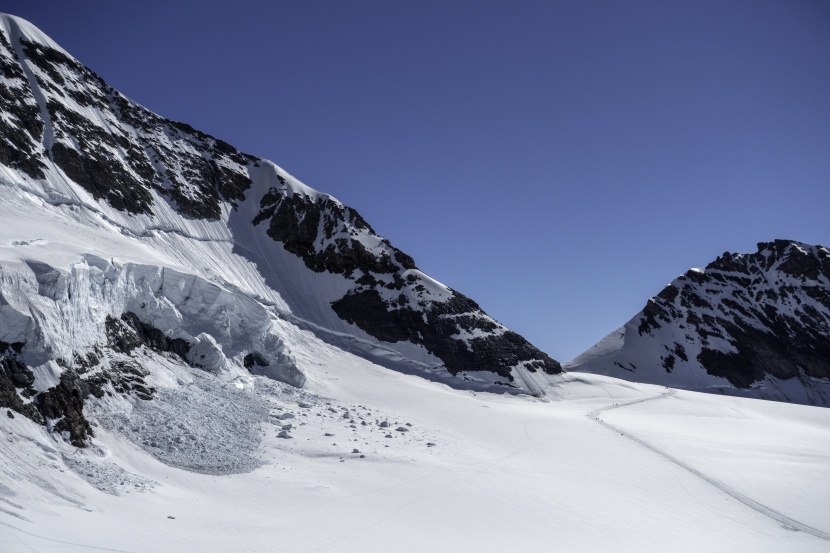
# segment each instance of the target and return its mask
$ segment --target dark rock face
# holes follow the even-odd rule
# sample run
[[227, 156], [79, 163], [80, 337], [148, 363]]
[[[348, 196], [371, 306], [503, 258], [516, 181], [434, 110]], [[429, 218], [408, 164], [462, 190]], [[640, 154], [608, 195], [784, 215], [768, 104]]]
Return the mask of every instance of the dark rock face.
[[[413, 259], [385, 241], [389, 253], [378, 256], [370, 252], [358, 241], [352, 239], [350, 229], [365, 230], [374, 234], [373, 230], [355, 210], [341, 204], [332, 198], [325, 196], [316, 199], [296, 193], [290, 195], [273, 188], [260, 200], [261, 211], [253, 221], [255, 226], [266, 220], [269, 222], [267, 232], [272, 239], [283, 244], [286, 250], [301, 258], [308, 268], [316, 272], [326, 272], [352, 277], [358, 269], [366, 275], [373, 273], [396, 275], [401, 269], [416, 268]], [[319, 241], [328, 242], [322, 250], [318, 245]], [[318, 232], [322, 221], [322, 233]]]
[[133, 312], [125, 312], [119, 321], [111, 316], [106, 319], [107, 336], [113, 349], [129, 355], [137, 348], [143, 345], [157, 352], [172, 352], [186, 362], [186, 356], [190, 348], [190, 344], [181, 338], [170, 338], [156, 328], [143, 322]]
[[[0, 103], [13, 122], [0, 121], [0, 163], [20, 170], [34, 178], [44, 178], [44, 159], [51, 159], [70, 178], [98, 199], [103, 199], [118, 210], [134, 213], [152, 213], [153, 189], [171, 200], [185, 216], [203, 219], [218, 219], [221, 213], [221, 201], [233, 205], [242, 200], [251, 183], [246, 166], [256, 159], [239, 152], [226, 143], [194, 129], [188, 125], [163, 119], [132, 102], [106, 84], [97, 74], [58, 50], [24, 39], [19, 42], [32, 76], [30, 81], [13, 46], [4, 35], [0, 39], [0, 59], [3, 73], [15, 87], [0, 86]], [[43, 96], [52, 136], [44, 137], [46, 130], [32, 87]], [[97, 111], [100, 116], [93, 121], [80, 109]], [[43, 146], [43, 140], [52, 141], [51, 149], [46, 151]]]
[[35, 380], [33, 372], [17, 358], [24, 344], [20, 343], [8, 344], [0, 341], [0, 407], [5, 407], [21, 414], [41, 424], [43, 423], [43, 419], [36, 406], [28, 401], [37, 393], [32, 386]]
[[[549, 374], [561, 373], [561, 365], [533, 346], [516, 333], [505, 329], [503, 333], [493, 333], [500, 327], [490, 319], [481, 317], [482, 313], [476, 303], [455, 291], [447, 302], [434, 302], [429, 309], [422, 311], [402, 306], [396, 309], [384, 302], [376, 290], [366, 290], [349, 294], [332, 304], [333, 309], [343, 319], [358, 326], [369, 334], [386, 342], [407, 341], [422, 345], [431, 353], [442, 360], [453, 375], [463, 371], [492, 371], [513, 382], [512, 368], [523, 362], [529, 371], [542, 370]], [[489, 335], [471, 338], [468, 342], [451, 337], [463, 331], [471, 333], [481, 329]]]
[[[802, 375], [825, 379], [830, 378], [830, 251], [822, 246], [811, 246], [786, 240], [758, 244], [758, 252], [748, 255], [725, 253], [701, 271], [689, 271], [648, 302], [639, 324], [641, 336], [667, 325], [680, 325], [689, 338], [699, 339], [702, 346], [696, 360], [709, 374], [725, 378], [735, 387], [746, 388], [770, 375], [784, 380]], [[685, 351], [674, 349], [663, 361], [669, 371], [676, 357], [685, 359]], [[724, 341], [732, 345], [729, 352], [718, 346]]]
[[[530, 344], [520, 336], [504, 328], [485, 314], [475, 302], [452, 290], [449, 299], [436, 300], [430, 297], [419, 273], [406, 271], [416, 268], [413, 259], [379, 237], [356, 211], [327, 196], [313, 197], [297, 193], [290, 194], [284, 189], [273, 188], [261, 198], [260, 211], [251, 223], [257, 225], [268, 221], [267, 234], [291, 253], [301, 258], [311, 271], [338, 274], [355, 282], [352, 290], [331, 305], [340, 318], [355, 325], [373, 337], [391, 343], [405, 341], [420, 345], [443, 361], [448, 370], [454, 375], [464, 371], [489, 371], [513, 381], [512, 368], [520, 364], [530, 371], [541, 370], [549, 374], [561, 373], [560, 364]], [[355, 237], [362, 233], [379, 240], [380, 251], [371, 252]], [[468, 340], [458, 338], [463, 334], [481, 332]]]
[[181, 339], [172, 339], [153, 326], [140, 321], [135, 314], [127, 312], [119, 319], [108, 317], [106, 323], [107, 344], [84, 353], [76, 353], [72, 361], [56, 360], [63, 370], [59, 384], [38, 394], [33, 387], [35, 380], [33, 371], [20, 361], [20, 354], [26, 346], [22, 343], [7, 344], [0, 341], [0, 405], [25, 416], [38, 424], [51, 425], [50, 430], [68, 434], [70, 442], [77, 447], [85, 447], [89, 437], [94, 435], [91, 427], [83, 414], [85, 400], [90, 396], [98, 398], [111, 394], [132, 395], [141, 400], [152, 400], [156, 390], [145, 382], [145, 377], [150, 373], [134, 360], [113, 359], [106, 365], [102, 365], [102, 359], [112, 352], [130, 355], [143, 346], [158, 353], [171, 353], [184, 360], [191, 345]]
[[0, 75], [6, 79], [6, 83], [0, 83], [0, 109], [7, 116], [0, 119], [0, 163], [14, 169], [20, 170], [31, 178], [43, 178], [44, 161], [42, 141], [43, 131], [43, 123], [39, 116], [39, 109], [28, 83], [27, 77], [17, 60], [15, 52], [5, 35], [0, 32]]
[[92, 435], [92, 429], [83, 414], [83, 407], [84, 401], [91, 393], [92, 388], [91, 384], [83, 380], [72, 369], [64, 370], [58, 385], [38, 395], [37, 400], [38, 410], [47, 419], [59, 419], [51, 429], [57, 433], [67, 432], [73, 445], [77, 447], [84, 447], [88, 437]]

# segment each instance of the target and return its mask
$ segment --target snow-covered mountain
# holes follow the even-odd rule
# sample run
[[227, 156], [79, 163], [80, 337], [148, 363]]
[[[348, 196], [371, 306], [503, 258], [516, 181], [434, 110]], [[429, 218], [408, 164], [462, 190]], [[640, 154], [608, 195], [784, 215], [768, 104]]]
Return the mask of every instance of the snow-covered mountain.
[[758, 251], [751, 254], [725, 253], [703, 269], [691, 269], [649, 300], [644, 308], [620, 329], [610, 334], [589, 350], [565, 365], [568, 370], [597, 373], [630, 380], [695, 390], [824, 406], [830, 406], [830, 252], [827, 248], [786, 240], [758, 244]]
[[115, 390], [149, 399], [154, 392], [142, 383], [141, 370], [128, 360], [137, 345], [175, 354], [188, 364], [212, 371], [264, 374], [299, 387], [305, 381], [276, 326], [285, 323], [310, 330], [325, 341], [395, 369], [437, 379], [458, 387], [538, 393], [546, 377], [561, 372], [560, 364], [484, 313], [474, 301], [434, 280], [417, 268], [413, 259], [380, 237], [355, 210], [309, 187], [269, 161], [242, 153], [223, 141], [154, 114], [119, 93], [29, 23], [10, 16], [0, 18], [0, 103], [3, 115], [0, 119], [0, 219], [0, 348], [5, 369], [0, 404], [70, 434], [79, 445], [90, 432], [80, 413], [84, 397]]
[[483, 313], [473, 301], [429, 278], [346, 205], [307, 187], [271, 162], [249, 156], [214, 138], [149, 112], [115, 91], [29, 23], [10, 16], [0, 16], [0, 544], [2, 553], [45, 551], [195, 552], [256, 551], [316, 552], [527, 551], [826, 551], [830, 536], [830, 409], [700, 394], [589, 374], [563, 373], [557, 363]]

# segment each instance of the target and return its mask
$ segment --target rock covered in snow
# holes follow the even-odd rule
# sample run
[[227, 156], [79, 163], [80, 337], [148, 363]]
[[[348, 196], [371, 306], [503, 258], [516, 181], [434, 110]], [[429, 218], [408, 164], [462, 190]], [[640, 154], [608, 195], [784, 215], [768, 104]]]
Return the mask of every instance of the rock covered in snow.
[[648, 301], [647, 305], [624, 326], [566, 365], [569, 370], [606, 374], [630, 380], [683, 388], [818, 405], [830, 406], [830, 249], [788, 240], [759, 243], [757, 252], [749, 254], [725, 253], [703, 269], [689, 270]]

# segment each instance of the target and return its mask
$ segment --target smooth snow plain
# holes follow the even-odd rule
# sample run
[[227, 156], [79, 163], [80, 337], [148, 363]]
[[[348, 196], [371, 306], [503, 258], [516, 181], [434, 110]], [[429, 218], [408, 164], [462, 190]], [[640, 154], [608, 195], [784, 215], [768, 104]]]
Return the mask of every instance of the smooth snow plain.
[[[593, 375], [568, 374], [548, 390], [549, 400], [461, 391], [414, 376], [398, 374], [324, 344], [303, 330], [291, 338], [311, 346], [297, 356], [309, 379], [303, 391], [259, 376], [230, 400], [247, 425], [259, 415], [260, 444], [239, 453], [258, 458], [256, 469], [235, 473], [185, 470], [111, 425], [99, 423], [95, 445], [87, 451], [73, 450], [20, 416], [10, 419], [1, 412], [0, 549], [5, 552], [64, 551], [488, 551], [828, 551], [830, 500], [830, 413], [827, 409], [670, 390]], [[152, 371], [177, 371], [175, 389], [237, 387], [205, 373], [196, 378], [213, 382], [197, 384], [190, 369], [161, 358]], [[746, 504], [651, 448], [655, 448], [706, 476], [815, 531], [800, 531]], [[225, 417], [223, 410], [185, 406], [168, 421], [185, 430], [206, 427]], [[290, 423], [289, 438], [276, 437]], [[202, 437], [204, 445], [215, 445], [212, 437]]]

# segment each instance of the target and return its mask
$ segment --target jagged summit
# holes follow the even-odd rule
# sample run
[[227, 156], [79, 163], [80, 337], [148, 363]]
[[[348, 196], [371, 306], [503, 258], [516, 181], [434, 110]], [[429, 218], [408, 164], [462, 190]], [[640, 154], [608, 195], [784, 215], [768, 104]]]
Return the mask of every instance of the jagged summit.
[[631, 380], [684, 388], [830, 406], [830, 252], [825, 246], [814, 246], [791, 240], [758, 243], [758, 251], [750, 254], [725, 253], [702, 269], [689, 270], [648, 301], [645, 307], [624, 326], [566, 365], [569, 370], [601, 373]]

